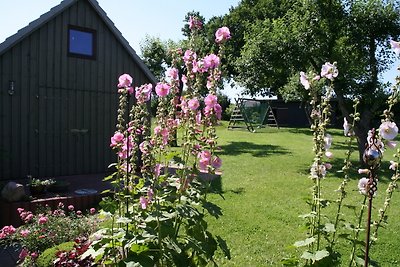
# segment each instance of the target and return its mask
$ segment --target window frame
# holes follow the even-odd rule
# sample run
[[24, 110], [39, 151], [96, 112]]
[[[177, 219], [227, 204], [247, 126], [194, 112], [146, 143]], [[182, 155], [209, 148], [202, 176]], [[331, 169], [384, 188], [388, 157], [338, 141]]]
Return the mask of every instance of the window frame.
[[[97, 34], [96, 30], [83, 27], [74, 25], [68, 25], [67, 36], [67, 55], [70, 57], [89, 59], [95, 60], [96, 59], [97, 49], [96, 50], [97, 44]], [[88, 55], [79, 53], [75, 53], [70, 51], [71, 46], [70, 48], [71, 43], [70, 42], [70, 38], [71, 30], [87, 33], [91, 34], [92, 38], [92, 55]]]

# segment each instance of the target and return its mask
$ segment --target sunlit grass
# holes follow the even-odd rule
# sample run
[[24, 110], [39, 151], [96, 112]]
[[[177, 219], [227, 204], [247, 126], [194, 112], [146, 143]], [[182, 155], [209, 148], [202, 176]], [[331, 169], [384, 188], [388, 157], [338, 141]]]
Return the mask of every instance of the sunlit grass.
[[[294, 255], [299, 256], [300, 252], [290, 247], [295, 241], [302, 240], [306, 237], [303, 225], [304, 221], [297, 216], [310, 212], [305, 200], [311, 195], [310, 189], [313, 183], [308, 177], [308, 170], [313, 158], [312, 145], [312, 135], [309, 129], [280, 128], [267, 128], [257, 129], [257, 133], [251, 133], [244, 129], [227, 130], [226, 122], [218, 128], [219, 144], [223, 150], [219, 153], [223, 160], [223, 174], [221, 180], [215, 183], [216, 189], [222, 192], [222, 197], [216, 193], [210, 196], [211, 200], [222, 208], [223, 216], [218, 219], [210, 218], [208, 220], [211, 232], [225, 239], [230, 249], [231, 259], [224, 258], [221, 252], [217, 257], [217, 261], [220, 266], [280, 266], [280, 259]], [[389, 228], [380, 230], [378, 243], [374, 244], [371, 249], [371, 257], [382, 266], [395, 266], [400, 263], [400, 257], [397, 251], [397, 247], [400, 242], [399, 202], [400, 197], [397, 189], [389, 213]], [[324, 198], [334, 202], [338, 196], [335, 191], [339, 186], [343, 178], [343, 174], [335, 172], [341, 169], [346, 149], [345, 140], [340, 130], [329, 130], [335, 139], [331, 150], [335, 156], [333, 163], [334, 167], [323, 183]], [[347, 188], [348, 196], [345, 201], [345, 205], [355, 205], [358, 213], [363, 197], [357, 192], [357, 184], [360, 177], [353, 169], [352, 179]], [[378, 186], [378, 197], [374, 199], [375, 207], [372, 215], [376, 218], [377, 211], [382, 205], [390, 173], [385, 171], [386, 176], [379, 174], [381, 181]], [[344, 262], [348, 262], [349, 254], [349, 242], [341, 238], [337, 245]], [[344, 208], [345, 220], [355, 221], [354, 211], [348, 208]], [[328, 212], [336, 210], [336, 204], [332, 203], [326, 212], [331, 219], [336, 215]], [[358, 163], [358, 152], [352, 157], [356, 170]], [[387, 160], [391, 159], [393, 152], [389, 151], [386, 156]], [[388, 164], [382, 164], [382, 170], [387, 170]], [[360, 235], [364, 238], [364, 232]]]

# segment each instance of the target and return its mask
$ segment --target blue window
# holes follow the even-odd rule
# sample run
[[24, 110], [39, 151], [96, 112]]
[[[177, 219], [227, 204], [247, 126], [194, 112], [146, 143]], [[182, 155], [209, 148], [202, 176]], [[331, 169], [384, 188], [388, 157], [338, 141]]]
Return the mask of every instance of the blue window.
[[96, 32], [93, 30], [83, 28], [69, 25], [68, 34], [68, 54], [71, 56], [95, 59], [95, 50]]

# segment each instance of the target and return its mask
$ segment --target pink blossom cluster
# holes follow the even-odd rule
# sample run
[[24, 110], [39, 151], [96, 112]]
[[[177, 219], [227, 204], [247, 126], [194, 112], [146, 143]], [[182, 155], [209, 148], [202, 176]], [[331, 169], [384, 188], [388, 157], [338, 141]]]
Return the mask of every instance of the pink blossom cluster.
[[32, 212], [30, 211], [26, 211], [22, 208], [18, 208], [17, 210], [21, 219], [24, 223], [28, 223], [28, 222], [32, 221], [32, 220], [34, 216]]
[[161, 82], [157, 84], [155, 90], [157, 95], [161, 97], [163, 97], [167, 96], [170, 92], [170, 90], [171, 86], [167, 83], [161, 83]]
[[201, 29], [203, 25], [201, 20], [198, 17], [194, 16], [190, 16], [189, 19], [189, 29], [192, 30], [197, 30]]
[[153, 88], [152, 84], [148, 83], [150, 84], [145, 84], [139, 87], [136, 87], [135, 90], [135, 96], [139, 104], [140, 103], [144, 103], [150, 100], [151, 96], [152, 88]]
[[217, 96], [213, 94], [209, 94], [205, 97], [204, 101], [205, 105], [204, 111], [204, 115], [207, 117], [211, 116], [211, 114], [215, 114], [218, 120], [222, 119], [221, 118], [222, 112], [222, 108], [219, 103], [218, 105], [217, 98]]
[[4, 226], [0, 231], [0, 239], [3, 239], [9, 236], [10, 235], [14, 234], [16, 231], [16, 229], [11, 225], [7, 226]]
[[221, 168], [222, 164], [222, 160], [218, 157], [216, 156], [212, 157], [212, 155], [210, 151], [208, 150], [203, 150], [198, 154], [199, 162], [199, 169], [203, 171], [206, 171], [208, 168], [210, 166], [216, 169], [217, 169]]
[[121, 93], [125, 92], [125, 91], [129, 93], [129, 94], [133, 94], [134, 90], [132, 86], [131, 85], [133, 81], [133, 78], [128, 74], [124, 74], [119, 77], [118, 89], [119, 88], [118, 92]]
[[229, 28], [224, 26], [218, 29], [215, 34], [216, 40], [215, 38], [216, 43], [223, 43], [230, 39], [231, 37], [230, 31]]
[[147, 196], [141, 196], [139, 199], [139, 201], [141, 209], [145, 210], [150, 205], [153, 200], [154, 193], [153, 189], [150, 188], [147, 192]]
[[131, 156], [134, 146], [136, 145], [132, 137], [125, 138], [123, 134], [122, 133], [117, 131], [111, 138], [111, 142], [110, 147], [117, 147], [119, 148], [118, 155], [121, 159], [125, 159]]

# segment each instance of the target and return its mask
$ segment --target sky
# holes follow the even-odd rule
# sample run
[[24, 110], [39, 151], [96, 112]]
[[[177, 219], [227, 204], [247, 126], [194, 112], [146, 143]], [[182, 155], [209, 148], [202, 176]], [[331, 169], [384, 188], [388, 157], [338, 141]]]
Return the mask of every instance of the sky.
[[[237, 6], [240, 0], [113, 0], [97, 0], [99, 4], [137, 53], [140, 54], [140, 43], [145, 39], [146, 35], [158, 37], [162, 40], [166, 40], [171, 39], [175, 41], [183, 39], [181, 29], [184, 25], [183, 21], [186, 14], [191, 11], [197, 11], [208, 20], [214, 16], [219, 16], [228, 13], [230, 8]], [[0, 43], [10, 36], [14, 34], [20, 29], [26, 26], [32, 21], [38, 18], [42, 15], [61, 2], [61, 0], [1, 0], [0, 7]], [[397, 61], [389, 71], [384, 74], [384, 81], [393, 81], [397, 73], [396, 68], [400, 61]], [[229, 88], [223, 91], [232, 98], [235, 97], [240, 89]]]

